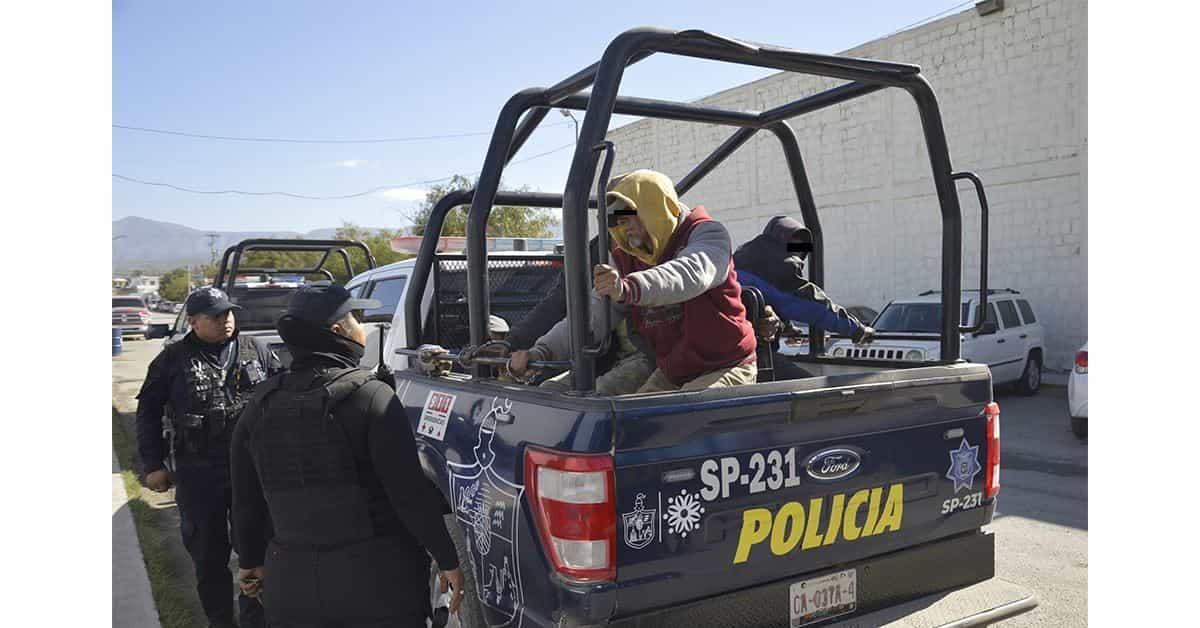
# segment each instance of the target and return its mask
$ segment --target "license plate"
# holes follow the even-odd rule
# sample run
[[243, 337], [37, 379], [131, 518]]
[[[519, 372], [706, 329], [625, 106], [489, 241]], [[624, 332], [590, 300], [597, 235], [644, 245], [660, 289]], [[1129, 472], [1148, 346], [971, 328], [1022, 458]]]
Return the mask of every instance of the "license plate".
[[856, 609], [856, 570], [851, 569], [820, 577], [793, 583], [790, 588], [789, 604], [790, 622], [791, 628], [798, 628], [836, 616], [852, 612]]

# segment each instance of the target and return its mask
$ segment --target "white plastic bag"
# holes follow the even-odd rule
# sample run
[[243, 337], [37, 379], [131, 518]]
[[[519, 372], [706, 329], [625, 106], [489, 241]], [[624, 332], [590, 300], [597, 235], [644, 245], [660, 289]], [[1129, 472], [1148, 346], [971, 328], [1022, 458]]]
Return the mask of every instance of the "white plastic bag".
[[427, 622], [428, 628], [461, 628], [461, 622], [457, 613], [452, 614], [447, 611], [451, 600], [450, 589], [445, 592], [440, 594], [434, 605], [433, 619]]

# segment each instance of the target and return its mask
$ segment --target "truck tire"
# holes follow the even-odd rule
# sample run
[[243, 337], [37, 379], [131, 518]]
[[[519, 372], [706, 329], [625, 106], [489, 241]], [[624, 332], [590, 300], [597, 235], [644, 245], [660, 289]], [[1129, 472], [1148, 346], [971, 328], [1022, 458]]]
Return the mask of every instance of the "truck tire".
[[1031, 396], [1036, 394], [1040, 389], [1042, 373], [1041, 354], [1033, 350], [1028, 356], [1024, 370], [1016, 385], [1018, 393], [1025, 396]]
[[1075, 436], [1080, 439], [1087, 439], [1087, 417], [1071, 417], [1071, 429]]
[[[476, 591], [476, 584], [474, 580], [474, 570], [464, 536], [455, 514], [451, 513], [444, 516], [445, 525], [454, 543], [465, 582], [464, 597], [459, 609], [458, 617], [463, 628], [487, 628], [488, 624], [485, 619], [483, 610]], [[430, 590], [436, 603], [438, 595], [438, 571], [436, 563], [431, 563]], [[435, 628], [446, 625], [444, 616], [439, 619], [437, 611], [435, 607], [433, 624]]]

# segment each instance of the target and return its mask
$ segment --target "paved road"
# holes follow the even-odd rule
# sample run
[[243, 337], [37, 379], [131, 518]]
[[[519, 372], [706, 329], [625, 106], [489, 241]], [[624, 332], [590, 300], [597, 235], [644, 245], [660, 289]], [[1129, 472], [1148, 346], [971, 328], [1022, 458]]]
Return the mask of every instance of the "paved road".
[[997, 575], [1035, 590], [1040, 602], [1039, 607], [1032, 612], [996, 625], [1009, 627], [1026, 626], [1062, 627], [1087, 625], [1087, 504], [1088, 494], [1086, 441], [1077, 440], [1070, 431], [1066, 408], [1066, 388], [1046, 386], [1037, 397], [1029, 398], [998, 392], [997, 401], [1001, 408], [1001, 488], [996, 516], [989, 529], [997, 535]]

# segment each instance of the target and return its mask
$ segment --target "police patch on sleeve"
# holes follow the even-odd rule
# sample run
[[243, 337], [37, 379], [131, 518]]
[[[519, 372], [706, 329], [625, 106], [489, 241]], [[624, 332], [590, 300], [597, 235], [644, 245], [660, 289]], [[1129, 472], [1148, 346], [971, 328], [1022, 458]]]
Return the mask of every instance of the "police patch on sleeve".
[[951, 462], [950, 467], [945, 477], [953, 481], [956, 494], [960, 490], [970, 490], [973, 485], [973, 480], [982, 468], [978, 460], [978, 454], [979, 446], [970, 446], [968, 442], [964, 437], [957, 449], [949, 452]]

